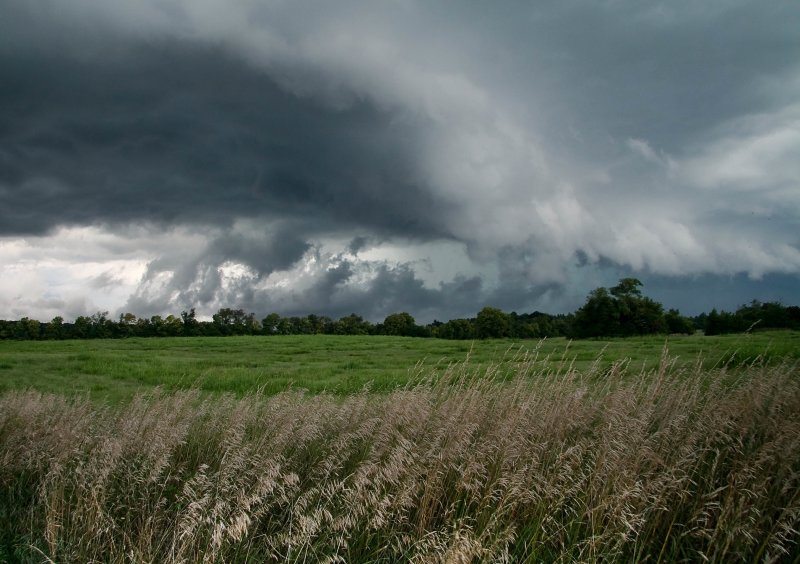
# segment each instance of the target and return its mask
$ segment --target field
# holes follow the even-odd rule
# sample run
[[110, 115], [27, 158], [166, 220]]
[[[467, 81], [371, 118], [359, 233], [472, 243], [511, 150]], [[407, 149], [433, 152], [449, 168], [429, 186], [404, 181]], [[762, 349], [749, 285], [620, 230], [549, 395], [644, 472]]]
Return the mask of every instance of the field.
[[768, 359], [800, 358], [800, 332], [775, 331], [745, 335], [648, 337], [610, 340], [587, 340], [568, 342], [562, 338], [539, 341], [454, 341], [390, 337], [316, 336], [139, 339], [72, 341], [0, 341], [0, 391], [27, 388], [60, 394], [79, 395], [116, 403], [129, 400], [134, 394], [159, 386], [169, 391], [195, 388], [208, 393], [227, 392], [241, 395], [259, 390], [271, 394], [291, 388], [350, 395], [367, 386], [374, 391], [388, 391], [405, 385], [417, 375], [445, 371], [450, 364], [468, 361], [475, 371], [496, 364], [515, 373], [517, 365], [536, 359], [536, 368], [567, 363], [583, 371], [598, 361], [604, 367], [625, 358], [633, 369], [656, 367], [665, 344], [679, 364], [691, 364], [700, 359], [707, 366], [740, 363], [765, 355]]
[[0, 562], [725, 562], [800, 562], [800, 369], [798, 333], [777, 332], [712, 338], [697, 336], [664, 338], [573, 342], [455, 342], [390, 338], [317, 337], [0, 343]]

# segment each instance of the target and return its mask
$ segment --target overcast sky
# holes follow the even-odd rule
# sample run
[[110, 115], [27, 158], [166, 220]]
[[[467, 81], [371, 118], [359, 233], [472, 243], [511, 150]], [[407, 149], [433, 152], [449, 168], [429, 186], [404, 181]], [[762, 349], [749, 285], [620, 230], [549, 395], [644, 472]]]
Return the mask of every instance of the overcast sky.
[[473, 315], [486, 304], [510, 311], [567, 312], [581, 306], [592, 287], [613, 285], [623, 275], [641, 278], [646, 293], [689, 314], [759, 300], [800, 301], [800, 2], [722, 0], [633, 0], [504, 2], [203, 0], [0, 0], [0, 319], [73, 317], [105, 310], [147, 316], [195, 308], [202, 316], [230, 306], [258, 313], [345, 315], [354, 312], [374, 321], [405, 310], [422, 322]]

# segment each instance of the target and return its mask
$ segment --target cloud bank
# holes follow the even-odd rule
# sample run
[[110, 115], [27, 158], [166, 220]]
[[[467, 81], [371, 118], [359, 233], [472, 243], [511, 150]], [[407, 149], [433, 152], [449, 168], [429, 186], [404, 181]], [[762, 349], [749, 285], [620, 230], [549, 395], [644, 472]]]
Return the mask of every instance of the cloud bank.
[[[149, 315], [194, 307], [207, 314], [224, 305], [259, 312], [346, 314], [353, 310], [373, 319], [404, 309], [425, 320], [471, 315], [486, 303], [515, 310], [565, 311], [578, 306], [589, 289], [628, 272], [663, 286], [664, 279], [686, 287], [719, 279], [764, 281], [758, 294], [780, 281], [800, 278], [800, 104], [800, 36], [794, 27], [800, 8], [788, 1], [763, 6], [733, 1], [661, 3], [624, 1], [603, 3], [543, 2], [532, 6], [400, 1], [377, 5], [358, 3], [156, 0], [1, 1], [0, 39], [0, 315], [80, 314], [99, 308]], [[730, 293], [739, 301], [761, 296]], [[800, 290], [780, 298], [796, 302]]]

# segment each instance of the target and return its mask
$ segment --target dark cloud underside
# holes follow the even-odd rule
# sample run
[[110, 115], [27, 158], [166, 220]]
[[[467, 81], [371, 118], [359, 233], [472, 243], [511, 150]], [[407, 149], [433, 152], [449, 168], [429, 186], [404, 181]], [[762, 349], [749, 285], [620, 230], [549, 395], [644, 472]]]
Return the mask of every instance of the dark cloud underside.
[[414, 129], [364, 102], [344, 109], [327, 108], [318, 103], [287, 94], [268, 77], [221, 50], [165, 42], [137, 49], [111, 64], [36, 57], [0, 62], [0, 141], [4, 147], [0, 199], [0, 230], [7, 235], [43, 232], [56, 225], [147, 221], [162, 224], [230, 224], [236, 217], [299, 218], [314, 217], [317, 228], [363, 228], [376, 233], [429, 237], [441, 234], [435, 215], [436, 203], [428, 190], [421, 189], [415, 167], [416, 137]]
[[[25, 303], [49, 312], [57, 304], [92, 304], [90, 292], [110, 292], [132, 283], [124, 307], [145, 315], [191, 307], [241, 306], [259, 312], [345, 314], [354, 311], [372, 318], [407, 309], [425, 319], [467, 316], [488, 303], [510, 310], [568, 311], [580, 304], [589, 289], [624, 275], [637, 275], [675, 305], [700, 310], [696, 297], [673, 290], [698, 287], [730, 304], [756, 298], [800, 299], [800, 103], [800, 4], [786, 0], [764, 3], [718, 0], [505, 3], [401, 2], [389, 4], [163, 0], [0, 0], [0, 264], [6, 280], [0, 306], [18, 311]], [[39, 246], [54, 246], [88, 228], [83, 256], [61, 247], [50, 256]], [[98, 265], [118, 259], [125, 273]], [[43, 295], [24, 298], [37, 279]], [[53, 282], [71, 271], [73, 282]], [[92, 276], [74, 274], [92, 264]]]

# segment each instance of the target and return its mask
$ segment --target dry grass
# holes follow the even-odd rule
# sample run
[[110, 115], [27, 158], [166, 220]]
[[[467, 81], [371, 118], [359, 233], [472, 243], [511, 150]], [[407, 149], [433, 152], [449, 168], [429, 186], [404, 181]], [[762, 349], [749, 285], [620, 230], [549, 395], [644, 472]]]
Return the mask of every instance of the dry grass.
[[675, 368], [665, 354], [659, 369], [632, 375], [621, 362], [608, 370], [538, 369], [534, 358], [518, 374], [472, 373], [468, 364], [454, 366], [438, 382], [426, 381], [384, 396], [365, 392], [345, 399], [288, 392], [272, 397], [205, 399], [193, 392], [141, 396], [124, 408], [106, 408], [33, 392], [9, 392], [0, 397], [0, 560], [43, 562], [410, 562], [737, 561], [797, 561], [799, 552], [800, 490], [800, 371], [797, 364], [710, 370]]

